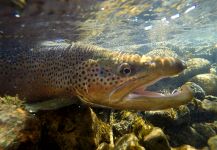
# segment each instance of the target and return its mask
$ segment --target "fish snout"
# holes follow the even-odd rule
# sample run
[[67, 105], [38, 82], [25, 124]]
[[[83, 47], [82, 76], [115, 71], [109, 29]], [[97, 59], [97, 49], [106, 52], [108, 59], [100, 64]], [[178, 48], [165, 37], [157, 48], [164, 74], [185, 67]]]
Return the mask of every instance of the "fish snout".
[[163, 58], [157, 58], [154, 60], [156, 64], [157, 69], [159, 70], [162, 75], [168, 76], [175, 75], [181, 72], [188, 67], [187, 66], [182, 60], [176, 58], [170, 57], [165, 57]]

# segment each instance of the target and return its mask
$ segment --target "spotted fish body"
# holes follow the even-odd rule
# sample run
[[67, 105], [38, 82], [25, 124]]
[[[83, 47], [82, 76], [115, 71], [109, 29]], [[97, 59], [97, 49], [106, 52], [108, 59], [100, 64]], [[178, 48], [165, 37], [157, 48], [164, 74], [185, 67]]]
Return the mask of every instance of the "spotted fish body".
[[[181, 92], [181, 99], [179, 94], [171, 98], [163, 97], [146, 97], [145, 95], [135, 96], [130, 98], [129, 94], [138, 87], [143, 86], [147, 87], [157, 80], [164, 77], [175, 75], [181, 72], [185, 67], [182, 62], [178, 59], [167, 57], [163, 58], [157, 57], [140, 56], [135, 54], [131, 54], [119, 53], [95, 46], [79, 43], [74, 43], [51, 47], [50, 49], [41, 49], [30, 51], [23, 51], [13, 54], [4, 52], [0, 52], [0, 68], [1, 72], [0, 77], [0, 95], [17, 95], [21, 98], [30, 101], [42, 100], [55, 97], [64, 97], [69, 98], [75, 96], [88, 103], [103, 106], [121, 109], [134, 109], [145, 110], [158, 109], [176, 106], [187, 102], [193, 97], [189, 89], [185, 87], [184, 92]], [[165, 104], [163, 106], [157, 107], [157, 106], [162, 98]], [[143, 99], [149, 100], [148, 102], [143, 101]]]

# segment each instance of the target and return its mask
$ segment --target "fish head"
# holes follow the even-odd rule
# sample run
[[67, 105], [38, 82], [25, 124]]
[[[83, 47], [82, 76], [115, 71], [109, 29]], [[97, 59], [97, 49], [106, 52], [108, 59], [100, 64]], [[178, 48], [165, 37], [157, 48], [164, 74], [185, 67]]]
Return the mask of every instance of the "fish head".
[[163, 78], [171, 76], [176, 75], [184, 70], [186, 66], [182, 61], [176, 58], [170, 57], [156, 57], [133, 55], [128, 54], [121, 57], [106, 58], [94, 60], [90, 60], [83, 62], [82, 66], [85, 66], [85, 71], [80, 70], [80, 76], [84, 76], [80, 80], [80, 87], [76, 88], [78, 94], [81, 99], [88, 103], [96, 105], [110, 107], [114, 107], [118, 103], [122, 101], [137, 89], [143, 87], [144, 89], [159, 80]]

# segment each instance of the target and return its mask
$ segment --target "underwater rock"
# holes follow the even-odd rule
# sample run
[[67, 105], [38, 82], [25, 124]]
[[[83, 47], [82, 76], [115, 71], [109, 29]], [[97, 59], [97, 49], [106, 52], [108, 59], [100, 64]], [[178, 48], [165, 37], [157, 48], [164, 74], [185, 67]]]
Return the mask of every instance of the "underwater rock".
[[156, 126], [148, 135], [144, 137], [144, 145], [146, 150], [160, 150], [158, 149], [165, 150], [170, 150], [170, 146], [165, 134], [163, 132], [160, 128], [156, 128]]
[[100, 144], [96, 150], [113, 150], [114, 149], [114, 145], [109, 144], [105, 142], [104, 142]]
[[[189, 145], [182, 145], [182, 146], [174, 148], [171, 149], [173, 150], [198, 150], [198, 149]], [[205, 149], [204, 148], [204, 150], [205, 150]]]
[[145, 148], [140, 145], [139, 142], [138, 138], [132, 133], [130, 134], [126, 134], [118, 139], [115, 144], [111, 145], [113, 144], [104, 143], [106, 142], [100, 144], [98, 148], [96, 149], [99, 150], [121, 150], [119, 149], [124, 150], [132, 150], [130, 149], [137, 150], [145, 150]]
[[203, 135], [199, 133], [191, 126], [181, 126], [171, 129], [169, 129], [166, 133], [171, 139], [170, 138], [170, 143], [171, 145], [176, 147], [181, 145], [186, 144], [193, 146], [197, 148], [200, 148], [206, 145], [207, 141], [207, 140]]
[[209, 112], [213, 115], [215, 115], [216, 117], [217, 113], [217, 101], [212, 101], [205, 99], [201, 104], [201, 109], [208, 113]]
[[217, 148], [217, 135], [214, 136], [210, 138], [209, 137], [208, 143], [210, 150], [216, 150]]
[[217, 76], [213, 74], [200, 74], [198, 75], [197, 75], [190, 80], [190, 81], [195, 83], [202, 87], [204, 91], [205, 91], [207, 95], [212, 95], [217, 96]]
[[199, 48], [198, 46], [197, 50], [193, 49], [190, 51], [192, 51], [191, 53], [193, 57], [198, 57], [207, 59], [211, 61], [212, 62], [217, 62], [217, 45], [215, 44], [216, 45], [208, 46], [203, 46]]
[[118, 139], [116, 143], [115, 142], [114, 150], [132, 150], [130, 149], [137, 150], [145, 150], [145, 148], [140, 145], [139, 142], [138, 138], [133, 134], [125, 134], [125, 135]]
[[205, 100], [204, 99], [206, 95], [205, 91], [201, 88], [203, 87], [201, 87], [195, 83], [193, 82], [186, 82], [190, 84], [191, 84], [191, 89], [193, 90], [194, 98], [201, 100]]
[[178, 77], [174, 78], [174, 79], [179, 81], [180, 83], [178, 84], [182, 85], [183, 84], [193, 77], [199, 74], [208, 73], [209, 73], [209, 72], [211, 65], [209, 61], [205, 59], [201, 58], [193, 58], [186, 61], [187, 69], [184, 70]]
[[41, 127], [39, 121], [36, 117], [29, 113], [25, 110], [22, 103], [18, 98], [14, 97], [3, 97], [5, 98], [0, 98], [0, 149], [19, 149], [17, 148], [24, 149], [30, 149], [37, 148], [36, 144], [38, 143], [41, 135]]
[[217, 63], [213, 63], [211, 66], [210, 71], [211, 74], [213, 74], [217, 75]]
[[208, 139], [213, 136], [216, 135], [216, 129], [217, 125], [216, 127], [217, 124], [213, 123], [194, 123], [196, 124], [192, 124], [192, 127], [201, 135], [206, 139]]
[[147, 135], [152, 131], [153, 127], [151, 124], [142, 119], [143, 118], [136, 113], [135, 113], [128, 111], [120, 111], [122, 112], [118, 112], [114, 113], [114, 120], [112, 124], [113, 132], [115, 137], [117, 138], [121, 137], [126, 134], [130, 133], [134, 133], [139, 139], [143, 139], [143, 137]]
[[217, 103], [217, 97], [212, 95], [209, 95], [205, 96], [205, 99], [212, 101], [216, 101]]
[[156, 50], [152, 50], [146, 54], [144, 55], [149, 56], [154, 56], [167, 57], [171, 57], [178, 58], [178, 55], [175, 53], [176, 52], [169, 49], [154, 49]]
[[217, 119], [217, 101], [209, 100], [208, 99], [207, 95], [206, 97], [203, 101], [197, 100], [199, 99], [194, 99], [192, 102], [187, 105], [190, 111], [190, 116], [191, 120], [190, 118], [191, 123], [198, 122], [210, 122]]
[[212, 122], [217, 119], [217, 103], [213, 100], [217, 100], [212, 97], [212, 101], [207, 100], [208, 97], [202, 101], [196, 99], [187, 105], [183, 105], [177, 108], [158, 111], [151, 111], [141, 112], [141, 114], [146, 121], [149, 122], [155, 126], [162, 128], [167, 136], [171, 146], [175, 147], [180, 146], [184, 144], [187, 144], [197, 148], [201, 148], [205, 146], [207, 146], [207, 142], [208, 138], [216, 134], [217, 134], [217, 126], [216, 122]]
[[[127, 140], [130, 138], [134, 139], [134, 140], [135, 145], [138, 137], [139, 143], [148, 150], [166, 149], [164, 150], [170, 149], [169, 143], [166, 137], [166, 136], [160, 128], [155, 127], [143, 119], [142, 118], [141, 116], [136, 113], [127, 111], [122, 111], [119, 113], [115, 113], [114, 116], [113, 131], [116, 141], [122, 141], [121, 143], [125, 142], [126, 144], [128, 141], [128, 145], [132, 144]], [[133, 135], [137, 136], [135, 137], [137, 138], [133, 138]], [[115, 143], [119, 143], [121, 142], [117, 142]], [[129, 136], [124, 136], [127, 135]]]
[[187, 144], [193, 146], [197, 148], [201, 148], [205, 146], [207, 146], [207, 142], [208, 138], [212, 136], [217, 134], [217, 124], [215, 121], [217, 118], [217, 110], [216, 112], [217, 104], [215, 106], [212, 101], [207, 102], [208, 100], [204, 99], [206, 100], [200, 101], [198, 100], [194, 102], [191, 102], [191, 104], [187, 104], [190, 112], [190, 118], [188, 124], [183, 124], [175, 126], [167, 126], [164, 130], [165, 134], [169, 136], [169, 140], [171, 145], [177, 147], [175, 146], [179, 146], [183, 144]]
[[143, 118], [150, 122], [154, 125], [160, 127], [169, 127], [181, 125], [185, 125], [189, 124], [191, 118], [190, 117], [190, 111], [187, 106], [183, 105], [177, 108], [165, 109], [167, 110], [151, 111], [141, 112]]
[[82, 107], [74, 105], [69, 107], [53, 111], [41, 112], [38, 115], [42, 123], [44, 128], [43, 133], [43, 137], [44, 143], [42, 144], [44, 148], [47, 147], [61, 149], [96, 149], [100, 143], [105, 142], [109, 142], [109, 136], [110, 126], [98, 119], [96, 115], [91, 108], [87, 107]]

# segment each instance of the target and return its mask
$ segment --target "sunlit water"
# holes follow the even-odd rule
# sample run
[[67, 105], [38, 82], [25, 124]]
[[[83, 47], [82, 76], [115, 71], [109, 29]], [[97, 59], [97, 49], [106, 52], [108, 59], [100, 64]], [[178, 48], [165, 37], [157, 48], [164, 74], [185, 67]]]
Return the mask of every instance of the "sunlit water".
[[[217, 36], [216, 32], [217, 24], [217, 3], [213, 0], [204, 1], [202, 0], [180, 0], [160, 1], [162, 0], [148, 1], [133, 0], [127, 1], [111, 1], [88, 1], [88, 7], [85, 3], [77, 4], [79, 7], [72, 5], [66, 5], [61, 9], [65, 9], [65, 12], [55, 8], [55, 5], [49, 7], [45, 5], [41, 12], [35, 13], [29, 10], [31, 7], [27, 5], [27, 9], [24, 9], [24, 13], [17, 13], [16, 11], [9, 17], [1, 17], [0, 22], [0, 45], [2, 49], [18, 48], [30, 50], [40, 44], [38, 43], [45, 41], [52, 41], [61, 42], [62, 40], [77, 41], [82, 41], [87, 43], [91, 43], [114, 49], [125, 51], [136, 51], [145, 52], [160, 47], [164, 47], [171, 45], [182, 48], [194, 48], [212, 45], [216, 44]], [[71, 10], [76, 7], [76, 11]], [[50, 12], [50, 9], [55, 11]]]

